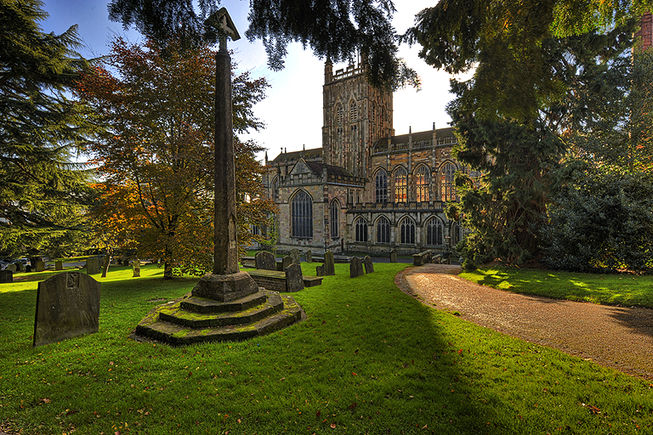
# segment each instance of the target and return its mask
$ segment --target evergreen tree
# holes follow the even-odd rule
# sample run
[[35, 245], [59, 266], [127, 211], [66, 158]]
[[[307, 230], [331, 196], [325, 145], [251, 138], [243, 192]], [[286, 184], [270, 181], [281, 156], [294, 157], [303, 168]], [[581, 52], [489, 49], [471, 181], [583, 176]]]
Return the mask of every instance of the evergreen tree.
[[72, 162], [76, 146], [82, 142], [87, 128], [83, 116], [83, 107], [67, 97], [67, 92], [79, 75], [86, 67], [86, 62], [71, 50], [79, 44], [75, 25], [60, 35], [43, 33], [38, 23], [47, 16], [38, 0], [0, 0], [0, 100], [0, 256], [9, 256], [46, 249], [56, 256], [81, 243], [82, 217], [89, 193], [86, 183], [87, 175]]

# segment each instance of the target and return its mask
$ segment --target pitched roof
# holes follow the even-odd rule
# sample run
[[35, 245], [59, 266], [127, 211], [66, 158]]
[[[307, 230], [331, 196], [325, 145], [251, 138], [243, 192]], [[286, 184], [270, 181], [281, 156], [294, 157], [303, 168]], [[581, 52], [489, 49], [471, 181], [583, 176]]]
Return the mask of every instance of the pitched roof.
[[322, 148], [316, 148], [312, 149], [283, 153], [281, 153], [274, 159], [269, 163], [279, 163], [298, 160], [301, 158], [313, 160], [322, 158]]
[[327, 175], [337, 176], [344, 177], [351, 177], [352, 175], [345, 169], [341, 167], [326, 164], [319, 162], [311, 162], [307, 161], [306, 163], [307, 165], [315, 175], [321, 175], [324, 167], [327, 171]]

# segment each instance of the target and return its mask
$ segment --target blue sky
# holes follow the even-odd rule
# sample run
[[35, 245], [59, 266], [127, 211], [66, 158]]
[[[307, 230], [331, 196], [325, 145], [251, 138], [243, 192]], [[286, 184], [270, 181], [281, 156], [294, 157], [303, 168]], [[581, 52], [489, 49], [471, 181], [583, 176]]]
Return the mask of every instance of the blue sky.
[[[323, 62], [296, 43], [289, 47], [285, 70], [276, 72], [268, 69], [266, 56], [261, 41], [250, 42], [244, 37], [239, 41], [229, 44], [236, 51], [233, 59], [241, 70], [250, 70], [254, 77], [265, 76], [271, 85], [265, 100], [257, 105], [255, 112], [266, 124], [266, 128], [259, 132], [252, 133], [250, 137], [269, 149], [270, 158], [275, 157], [283, 146], [289, 151], [301, 149], [304, 144], [309, 148], [321, 147]], [[449, 91], [449, 77], [447, 73], [433, 69], [417, 57], [418, 47], [401, 47], [400, 54], [420, 75], [423, 87], [420, 91], [410, 88], [397, 91], [394, 96], [394, 127], [397, 134], [407, 133], [410, 125], [414, 131], [429, 130], [435, 121], [438, 128], [447, 126], [451, 119], [445, 113], [446, 104], [453, 98]], [[44, 0], [44, 9], [50, 17], [41, 24], [44, 31], [60, 33], [76, 23], [84, 46], [78, 50], [86, 57], [96, 57], [107, 54], [110, 41], [118, 35], [132, 42], [139, 42], [140, 36], [134, 28], [125, 31], [120, 23], [109, 21], [106, 0]], [[397, 11], [393, 22], [398, 31], [402, 32], [412, 24], [416, 13], [425, 8], [435, 4], [438, 0], [395, 0]], [[227, 7], [238, 29], [242, 35], [248, 26], [247, 16], [249, 8], [249, 0], [223, 0], [222, 4]]]

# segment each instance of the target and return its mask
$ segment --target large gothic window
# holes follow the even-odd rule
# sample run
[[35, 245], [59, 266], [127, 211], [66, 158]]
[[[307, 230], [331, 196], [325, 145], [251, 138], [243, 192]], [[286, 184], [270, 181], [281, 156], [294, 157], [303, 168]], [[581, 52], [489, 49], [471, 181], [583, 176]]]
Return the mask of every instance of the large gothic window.
[[441, 200], [444, 201], [456, 201], [456, 192], [454, 184], [454, 177], [456, 170], [456, 166], [452, 163], [448, 162], [443, 165], [440, 170], [440, 178]]
[[355, 222], [355, 240], [358, 242], [368, 242], [368, 226], [366, 221], [362, 218], [358, 218]]
[[275, 202], [276, 201], [278, 200], [279, 186], [279, 181], [278, 177], [275, 177], [272, 182], [271, 188], [272, 190], [272, 198]]
[[336, 106], [336, 114], [335, 112], [336, 118], [336, 124], [338, 125], [342, 125], [344, 116], [343, 109], [342, 105], [339, 102]]
[[430, 177], [428, 167], [421, 165], [415, 172], [414, 178], [415, 182], [416, 190], [416, 201], [421, 202], [429, 202], [429, 187]]
[[458, 242], [462, 239], [462, 230], [460, 226], [456, 223], [452, 221], [450, 229], [451, 244], [455, 247]]
[[400, 242], [403, 244], [415, 244], [415, 225], [413, 221], [409, 217], [405, 217], [401, 222], [400, 227]]
[[407, 172], [402, 166], [395, 171], [394, 178], [394, 182], [395, 202], [407, 202]]
[[388, 198], [387, 175], [384, 169], [380, 169], [377, 173], [375, 178], [376, 182], [376, 203], [386, 203]]
[[330, 233], [332, 239], [337, 239], [339, 236], [339, 217], [340, 205], [337, 200], [332, 200], [330, 208]]
[[313, 234], [313, 224], [312, 201], [311, 197], [304, 191], [300, 189], [291, 201], [292, 236], [298, 238], [312, 238]]
[[426, 228], [426, 233], [427, 245], [431, 246], [442, 245], [443, 243], [443, 225], [441, 221], [437, 218], [433, 218], [428, 221]]
[[383, 216], [378, 219], [377, 224], [377, 243], [390, 243], [390, 221], [385, 217]]

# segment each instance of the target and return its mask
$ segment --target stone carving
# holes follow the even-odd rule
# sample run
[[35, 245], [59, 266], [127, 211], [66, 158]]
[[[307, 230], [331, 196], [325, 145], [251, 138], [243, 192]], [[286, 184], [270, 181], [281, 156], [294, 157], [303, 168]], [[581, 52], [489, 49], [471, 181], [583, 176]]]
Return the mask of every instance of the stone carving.
[[292, 249], [289, 254], [292, 259], [292, 263], [299, 264], [301, 264], [301, 254], [299, 250], [297, 249]]
[[99, 331], [100, 284], [88, 275], [77, 272], [65, 272], [53, 276], [38, 284], [36, 312], [34, 330], [33, 347]]
[[276, 261], [275, 256], [271, 253], [266, 251], [262, 251], [257, 253], [255, 257], [255, 265], [256, 269], [272, 270], [276, 270]]
[[390, 262], [392, 263], [396, 263], [397, 261], [397, 251], [394, 249], [393, 248], [390, 252]]
[[300, 264], [293, 263], [285, 269], [286, 281], [286, 291], [291, 292], [295, 292], [303, 289], [304, 285], [303, 276]]
[[290, 256], [284, 256], [282, 260], [282, 270], [285, 271], [287, 267], [294, 263], [296, 264], [300, 264], [294, 262], [292, 257]]
[[305, 259], [307, 263], [313, 263], [312, 254], [311, 250], [307, 250], [305, 254]]
[[99, 257], [95, 256], [96, 257], [91, 257], [87, 258], [86, 264], [87, 272], [88, 275], [100, 273], [100, 261]]
[[350, 261], [350, 278], [354, 278], [359, 276], [364, 275], [362, 260], [358, 257], [352, 257]]
[[57, 260], [56, 262], [55, 260], [55, 269], [56, 271], [63, 270], [63, 262], [61, 260]]
[[13, 271], [5, 269], [0, 271], [0, 283], [12, 283], [13, 281]]
[[325, 275], [335, 275], [335, 263], [333, 253], [329, 250], [328, 249], [325, 253], [324, 258], [324, 271]]
[[372, 260], [370, 256], [366, 256], [363, 258], [363, 262], [365, 269], [365, 273], [368, 274], [374, 272], [374, 268]]

